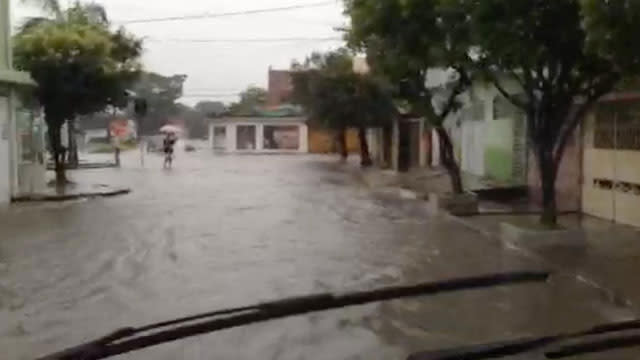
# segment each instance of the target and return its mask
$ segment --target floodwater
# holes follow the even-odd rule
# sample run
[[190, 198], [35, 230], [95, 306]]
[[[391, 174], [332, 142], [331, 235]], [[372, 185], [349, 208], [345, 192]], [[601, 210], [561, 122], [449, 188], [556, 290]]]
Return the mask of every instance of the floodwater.
[[[375, 191], [362, 186], [352, 172], [329, 157], [299, 156], [216, 156], [206, 151], [179, 155], [172, 171], [162, 170], [160, 156], [147, 157], [145, 169], [139, 167], [135, 153], [124, 154], [122, 169], [87, 170], [70, 174], [77, 181], [128, 185], [134, 192], [124, 197], [40, 205], [17, 205], [0, 214], [0, 347], [3, 359], [29, 359], [95, 338], [125, 326], [136, 326], [211, 310], [318, 292], [355, 290], [506, 271], [547, 269], [545, 264], [517, 250], [503, 248], [501, 244], [453, 221], [428, 215], [419, 201], [401, 199], [391, 191]], [[560, 271], [546, 284], [520, 285], [369, 305], [285, 319], [188, 339], [121, 356], [121, 359], [403, 359], [414, 351], [583, 328], [600, 322], [625, 319], [634, 316], [628, 308], [612, 302], [598, 290]]]

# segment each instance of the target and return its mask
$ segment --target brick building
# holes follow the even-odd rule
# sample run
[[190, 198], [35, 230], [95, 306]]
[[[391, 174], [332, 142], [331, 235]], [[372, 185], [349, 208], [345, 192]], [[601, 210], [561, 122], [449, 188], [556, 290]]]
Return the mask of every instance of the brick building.
[[288, 103], [293, 89], [291, 74], [289, 70], [274, 70], [270, 68], [268, 76], [268, 85], [267, 106], [272, 107], [281, 105], [285, 103]]

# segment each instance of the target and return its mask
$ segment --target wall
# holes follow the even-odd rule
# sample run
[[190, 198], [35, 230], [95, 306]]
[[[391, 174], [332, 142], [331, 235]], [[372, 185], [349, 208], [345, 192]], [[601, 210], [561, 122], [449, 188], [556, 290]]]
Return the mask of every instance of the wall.
[[[308, 129], [308, 152], [316, 154], [325, 154], [334, 153], [338, 151], [335, 144], [335, 133], [332, 131], [327, 129], [314, 127]], [[360, 152], [358, 133], [356, 129], [349, 129], [347, 132], [347, 149], [350, 154], [359, 154]]]
[[510, 119], [498, 119], [488, 121], [485, 128], [485, 150], [484, 155], [485, 175], [493, 179], [503, 181], [510, 181], [512, 176], [512, 167], [514, 158], [513, 153], [513, 121]]
[[[480, 98], [484, 100], [485, 126], [484, 131], [485, 135], [484, 164], [485, 175], [492, 179], [509, 183], [519, 182], [526, 183], [526, 176], [515, 173], [518, 165], [526, 165], [526, 148], [522, 151], [521, 156], [516, 156], [515, 151], [516, 147], [524, 141], [527, 133], [519, 132], [524, 126], [523, 117], [519, 110], [499, 93], [494, 87], [490, 86], [483, 89]], [[507, 91], [514, 93], [518, 92], [518, 87], [512, 83], [506, 82]], [[519, 169], [525, 173], [527, 169]], [[516, 135], [521, 137], [516, 139]]]

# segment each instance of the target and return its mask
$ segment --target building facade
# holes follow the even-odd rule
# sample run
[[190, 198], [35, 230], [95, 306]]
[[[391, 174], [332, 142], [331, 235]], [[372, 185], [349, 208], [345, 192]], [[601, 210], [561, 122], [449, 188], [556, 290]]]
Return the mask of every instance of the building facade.
[[8, 204], [13, 197], [21, 193], [37, 191], [38, 188], [44, 185], [45, 167], [43, 135], [44, 131], [41, 119], [34, 112], [27, 109], [21, 105], [16, 91], [19, 87], [35, 85], [29, 75], [23, 72], [14, 71], [12, 65], [12, 53], [10, 37], [10, 1], [0, 1], [0, 206]]
[[[528, 155], [526, 125], [526, 120], [523, 114], [505, 98], [498, 91], [495, 87], [484, 82], [477, 81], [472, 86], [460, 99], [464, 105], [461, 110], [449, 116], [445, 123], [447, 129], [452, 139], [454, 150], [462, 171], [478, 176], [486, 177], [498, 182], [509, 184], [527, 184]], [[433, 158], [435, 165], [439, 165], [438, 140], [434, 134]]]
[[281, 105], [289, 102], [293, 88], [291, 72], [287, 70], [275, 70], [269, 67], [268, 79], [268, 83], [267, 106], [272, 107]]
[[308, 153], [308, 130], [305, 117], [256, 117], [227, 117], [212, 119], [209, 126], [209, 137], [210, 147], [216, 151], [227, 153]]

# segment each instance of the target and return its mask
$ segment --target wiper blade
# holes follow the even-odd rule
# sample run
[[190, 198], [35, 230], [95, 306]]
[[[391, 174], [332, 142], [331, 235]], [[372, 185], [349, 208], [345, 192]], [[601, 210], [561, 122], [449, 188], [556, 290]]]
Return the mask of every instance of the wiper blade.
[[[640, 330], [640, 320], [631, 320], [595, 326], [585, 331], [558, 334], [553, 336], [535, 337], [454, 348], [417, 353], [409, 356], [408, 360], [475, 360], [499, 358], [530, 352], [536, 350], [543, 350], [548, 347], [555, 346], [555, 348], [544, 351], [545, 357], [551, 359], [563, 358], [624, 348], [640, 346], [640, 334], [616, 334], [623, 331]], [[587, 337], [591, 339], [562, 346], [563, 342], [580, 339]]]
[[224, 310], [173, 320], [137, 328], [124, 328], [102, 338], [53, 354], [38, 359], [41, 360], [97, 360], [189, 337], [270, 320], [345, 307], [397, 299], [498, 286], [534, 282], [545, 282], [549, 276], [549, 272], [513, 272], [427, 283], [408, 286], [389, 287], [370, 291], [364, 291], [342, 294], [320, 294], [293, 298]]

